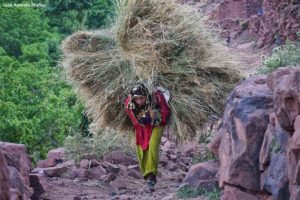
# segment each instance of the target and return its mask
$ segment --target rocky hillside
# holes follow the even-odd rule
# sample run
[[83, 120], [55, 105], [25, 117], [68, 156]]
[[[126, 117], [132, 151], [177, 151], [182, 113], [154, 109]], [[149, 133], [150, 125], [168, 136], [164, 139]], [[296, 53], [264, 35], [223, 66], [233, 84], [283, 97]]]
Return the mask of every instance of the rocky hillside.
[[299, 79], [300, 75], [300, 67], [295, 68], [287, 68], [276, 71], [267, 76], [259, 76], [251, 78], [245, 81], [235, 89], [229, 97], [221, 126], [213, 141], [209, 144], [210, 148], [220, 158], [219, 181], [219, 186], [224, 189], [222, 200], [240, 199], [251, 200], [285, 200], [287, 199], [296, 200], [300, 199], [300, 166], [299, 155], [300, 145], [299, 141], [300, 121], [300, 83]]
[[199, 1], [193, 1], [196, 7], [204, 11], [204, 13], [210, 17], [210, 19], [214, 20], [217, 26], [221, 27], [224, 31], [224, 36], [230, 34], [233, 39], [241, 38], [256, 41], [256, 48], [268, 47], [276, 43], [279, 45], [285, 42], [287, 39], [292, 40], [296, 40], [296, 35], [300, 30], [300, 1], [298, 0], [243, 0], [201, 0]]

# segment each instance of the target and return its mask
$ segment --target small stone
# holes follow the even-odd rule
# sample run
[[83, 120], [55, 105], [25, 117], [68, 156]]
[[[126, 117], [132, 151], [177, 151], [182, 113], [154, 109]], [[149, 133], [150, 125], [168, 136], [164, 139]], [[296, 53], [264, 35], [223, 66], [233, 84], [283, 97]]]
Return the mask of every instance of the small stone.
[[90, 161], [86, 159], [84, 159], [80, 161], [80, 168], [85, 169], [89, 169], [90, 163]]

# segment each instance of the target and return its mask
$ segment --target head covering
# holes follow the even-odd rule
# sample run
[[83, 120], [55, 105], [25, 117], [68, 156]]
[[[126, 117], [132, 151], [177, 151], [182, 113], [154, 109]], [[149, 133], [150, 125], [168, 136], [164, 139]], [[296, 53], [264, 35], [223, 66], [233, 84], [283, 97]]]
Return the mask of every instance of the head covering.
[[147, 96], [148, 94], [148, 89], [142, 84], [137, 84], [139, 85], [135, 85], [131, 90], [131, 95], [132, 97], [139, 96]]

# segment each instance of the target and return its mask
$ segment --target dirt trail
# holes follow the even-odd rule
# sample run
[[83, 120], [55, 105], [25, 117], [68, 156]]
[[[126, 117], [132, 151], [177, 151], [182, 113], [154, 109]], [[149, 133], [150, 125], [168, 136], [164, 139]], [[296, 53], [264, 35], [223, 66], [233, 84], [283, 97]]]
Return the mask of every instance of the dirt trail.
[[[183, 163], [179, 154], [178, 158], [175, 162], [165, 161], [169, 164], [174, 164], [177, 166], [172, 169], [168, 168], [160, 162], [159, 168], [158, 181], [155, 187], [155, 192], [148, 192], [145, 180], [129, 176], [121, 170], [115, 175], [117, 176], [115, 180], [108, 183], [100, 179], [74, 178], [76, 179], [52, 177], [54, 178], [45, 177], [43, 178], [47, 185], [45, 193], [39, 198], [46, 200], [88, 200], [92, 199], [129, 200], [169, 200], [178, 199], [176, 192], [180, 185], [181, 181], [186, 173], [178, 166]], [[207, 198], [199, 195], [196, 199], [202, 200], [206, 200]], [[160, 151], [161, 157], [166, 157], [166, 152]], [[190, 164], [186, 166], [188, 168], [192, 162], [192, 157], [189, 157]], [[180, 151], [173, 151], [172, 155], [176, 155]], [[195, 156], [198, 152], [194, 152]]]

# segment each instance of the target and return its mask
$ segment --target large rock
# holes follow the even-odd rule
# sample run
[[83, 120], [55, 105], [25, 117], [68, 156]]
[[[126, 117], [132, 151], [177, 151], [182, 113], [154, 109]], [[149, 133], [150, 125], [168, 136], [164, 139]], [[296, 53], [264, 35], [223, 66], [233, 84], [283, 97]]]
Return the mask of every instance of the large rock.
[[243, 191], [238, 188], [231, 186], [225, 186], [224, 191], [220, 199], [221, 200], [273, 200], [275, 199], [271, 196], [264, 194], [260, 194], [251, 192], [251, 193], [244, 191]]
[[288, 151], [288, 155], [289, 167], [288, 166], [289, 182], [290, 183], [289, 187], [291, 195], [291, 200], [294, 200], [299, 199], [300, 195], [300, 159], [299, 161], [300, 155], [300, 115], [296, 117], [294, 125], [295, 132], [294, 132], [292, 137], [289, 141]]
[[289, 193], [289, 189], [288, 168], [288, 164], [287, 157], [282, 153], [272, 153], [271, 155], [271, 159], [269, 167], [265, 174], [261, 176], [263, 176], [261, 186], [262, 184], [262, 189], [271, 193], [273, 197], [277, 200], [284, 200], [289, 199], [290, 194]]
[[10, 194], [9, 189], [10, 188], [9, 173], [8, 167], [2, 151], [0, 149], [0, 184], [0, 199], [1, 199], [5, 200], [10, 198]]
[[269, 115], [273, 108], [273, 102], [272, 93], [265, 83], [265, 77], [261, 76], [259, 77], [251, 78], [245, 81], [234, 90], [230, 95], [228, 99], [223, 118], [222, 125], [217, 134], [221, 134], [221, 141], [219, 149], [220, 169], [220, 176], [219, 183], [222, 188], [226, 183], [247, 189], [259, 192], [260, 188], [259, 152], [263, 142], [265, 132], [269, 122]]
[[292, 0], [288, 1], [276, 0], [263, 0], [263, 3], [261, 7], [261, 14], [252, 16], [249, 21], [249, 33], [254, 34], [255, 37], [258, 38], [257, 43], [257, 47], [270, 46], [276, 42], [278, 45], [283, 44], [285, 40], [289, 39], [290, 40], [297, 40], [296, 34], [298, 30], [299, 32], [300, 26], [300, 11], [299, 0], [297, 4], [297, 2]]
[[121, 164], [127, 166], [134, 164], [134, 162], [133, 158], [132, 158], [124, 153], [125, 152], [119, 151], [113, 151], [108, 153], [103, 157], [103, 161], [108, 162], [115, 164]]
[[279, 70], [274, 72], [268, 76], [268, 85], [272, 90], [274, 94], [274, 106], [275, 112], [278, 122], [282, 128], [293, 134], [294, 130], [293, 124], [296, 116], [300, 114], [300, 103], [299, 105], [300, 97], [300, 67], [296, 68], [290, 68]]
[[217, 185], [218, 179], [216, 175], [219, 169], [219, 162], [217, 161], [206, 161], [208, 162], [200, 163], [196, 164], [192, 166], [182, 182], [184, 184], [186, 184], [194, 188], [199, 188], [199, 187], [204, 189], [207, 191], [211, 191]]
[[46, 192], [49, 187], [49, 185], [47, 177], [46, 178], [44, 174], [30, 174], [30, 186], [33, 188], [34, 192], [31, 197], [31, 200], [39, 200], [41, 195], [45, 192]]
[[58, 149], [53, 149], [48, 152], [47, 157], [45, 160], [42, 160], [38, 161], [37, 166], [37, 168], [42, 168], [53, 167], [65, 161], [66, 159], [65, 153], [65, 149], [63, 148], [56, 148]]
[[41, 170], [46, 176], [51, 177], [60, 177], [65, 173], [67, 172], [68, 168], [63, 165], [58, 165], [54, 167], [42, 168], [39, 169], [38, 167], [36, 170]]
[[273, 112], [270, 116], [270, 122], [265, 133], [264, 139], [263, 142], [260, 153], [259, 161], [260, 165], [260, 170], [263, 171], [269, 166], [270, 161], [270, 157], [272, 148], [271, 144], [275, 141], [275, 136], [276, 132], [275, 127], [275, 118], [276, 118], [274, 113]]
[[0, 142], [0, 148], [4, 153], [5, 158], [8, 166], [9, 168], [10, 181], [11, 190], [18, 195], [14, 195], [23, 197], [27, 199], [31, 196], [33, 192], [32, 188], [30, 188], [29, 177], [30, 170], [31, 166], [31, 162], [27, 153], [27, 151], [25, 145], [21, 144], [8, 143], [4, 142]]

